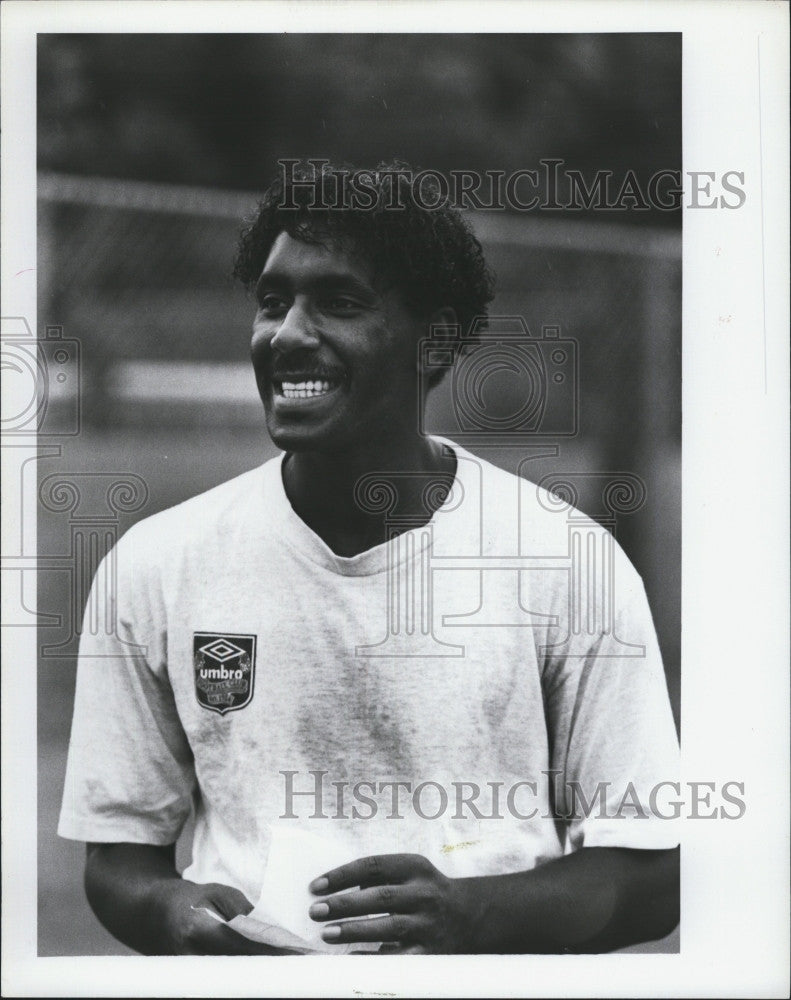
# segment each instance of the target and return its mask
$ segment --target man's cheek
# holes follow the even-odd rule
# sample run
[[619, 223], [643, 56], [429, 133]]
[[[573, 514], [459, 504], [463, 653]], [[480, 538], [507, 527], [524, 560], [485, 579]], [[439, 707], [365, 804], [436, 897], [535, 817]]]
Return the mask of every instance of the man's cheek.
[[272, 337], [265, 331], [254, 326], [251, 341], [250, 351], [252, 359], [261, 358], [269, 353], [269, 345]]

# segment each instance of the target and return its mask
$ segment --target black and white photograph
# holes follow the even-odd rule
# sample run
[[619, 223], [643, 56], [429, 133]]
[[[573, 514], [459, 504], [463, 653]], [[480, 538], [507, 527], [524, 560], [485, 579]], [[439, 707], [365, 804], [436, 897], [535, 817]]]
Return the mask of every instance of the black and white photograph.
[[[3, 205], [3, 504], [4, 778], [4, 979], [10, 995], [598, 995], [784, 995], [788, 977], [788, 675], [787, 450], [788, 14], [780, 5], [675, 4], [492, 4], [490, 22], [461, 4], [84, 4], [38, 5], [6, 3], [4, 62], [20, 102], [3, 101], [5, 143]], [[741, 92], [727, 81], [729, 64], [752, 74]]]

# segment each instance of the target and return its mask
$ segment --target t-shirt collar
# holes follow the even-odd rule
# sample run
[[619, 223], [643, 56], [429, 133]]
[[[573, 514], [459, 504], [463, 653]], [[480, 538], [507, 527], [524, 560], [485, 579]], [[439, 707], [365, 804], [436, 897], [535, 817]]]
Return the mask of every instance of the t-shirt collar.
[[345, 576], [366, 576], [386, 571], [388, 567], [403, 561], [422, 547], [418, 540], [414, 546], [398, 542], [398, 538], [406, 540], [404, 536], [413, 535], [419, 536], [430, 524], [434, 529], [437, 515], [454, 505], [458, 487], [463, 489], [462, 476], [467, 463], [459, 461], [459, 448], [447, 439], [434, 436], [433, 440], [451, 449], [456, 457], [456, 471], [453, 488], [427, 524], [403, 533], [394, 540], [382, 543], [351, 557], [338, 556], [295, 512], [287, 496], [283, 482], [283, 466], [288, 453], [283, 453], [267, 464], [267, 473], [272, 477], [267, 492], [276, 508], [268, 513], [274, 514], [281, 527], [283, 541], [314, 562], [334, 573]]

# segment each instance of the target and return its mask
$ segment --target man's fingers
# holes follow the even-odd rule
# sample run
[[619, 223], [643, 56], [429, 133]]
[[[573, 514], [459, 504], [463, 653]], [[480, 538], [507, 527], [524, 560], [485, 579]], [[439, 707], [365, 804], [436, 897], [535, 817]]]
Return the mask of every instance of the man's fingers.
[[311, 905], [309, 912], [312, 919], [323, 922], [338, 919], [378, 914], [407, 913], [417, 908], [421, 900], [421, 896], [414, 888], [407, 885], [385, 885], [353, 891], [345, 892], [335, 896], [323, 897]]
[[216, 924], [204, 933], [198, 943], [198, 954], [227, 955], [239, 955], [262, 954], [258, 949], [264, 947], [245, 938], [231, 929], [220, 924]]
[[216, 883], [206, 885], [206, 899], [208, 904], [214, 907], [227, 921], [240, 914], [246, 915], [253, 909], [253, 905], [241, 891], [233, 887]]
[[199, 909], [193, 909], [193, 918], [186, 943], [188, 953], [198, 955], [202, 954], [221, 955], [272, 955], [288, 953], [250, 940]]
[[400, 883], [425, 870], [430, 863], [421, 855], [401, 854], [374, 855], [361, 858], [332, 870], [314, 880], [310, 885], [310, 891], [317, 895], [324, 895], [359, 886], [372, 886]]
[[341, 924], [333, 924], [322, 929], [322, 939], [331, 944], [340, 944], [360, 942], [409, 942], [418, 931], [418, 921], [413, 915], [396, 914], [392, 915], [347, 921]]
[[378, 953], [382, 955], [398, 955], [421, 954], [429, 954], [428, 950], [424, 945], [420, 944], [403, 945], [393, 942], [383, 943]]

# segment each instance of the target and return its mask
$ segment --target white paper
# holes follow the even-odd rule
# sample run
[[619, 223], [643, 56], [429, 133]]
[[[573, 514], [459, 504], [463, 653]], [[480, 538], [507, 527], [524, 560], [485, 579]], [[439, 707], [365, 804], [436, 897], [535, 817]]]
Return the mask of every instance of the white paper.
[[[345, 954], [353, 952], [374, 952], [379, 950], [379, 943], [329, 944], [322, 939], [321, 932], [325, 924], [311, 920], [309, 907], [322, 898], [310, 892], [308, 887], [313, 880], [322, 874], [359, 857], [359, 848], [335, 834], [319, 835], [296, 827], [273, 825], [271, 829], [272, 839], [260, 897], [253, 910], [247, 916], [238, 916], [225, 923], [237, 932], [254, 941], [304, 954]], [[211, 913], [215, 919], [222, 920], [217, 914]]]

